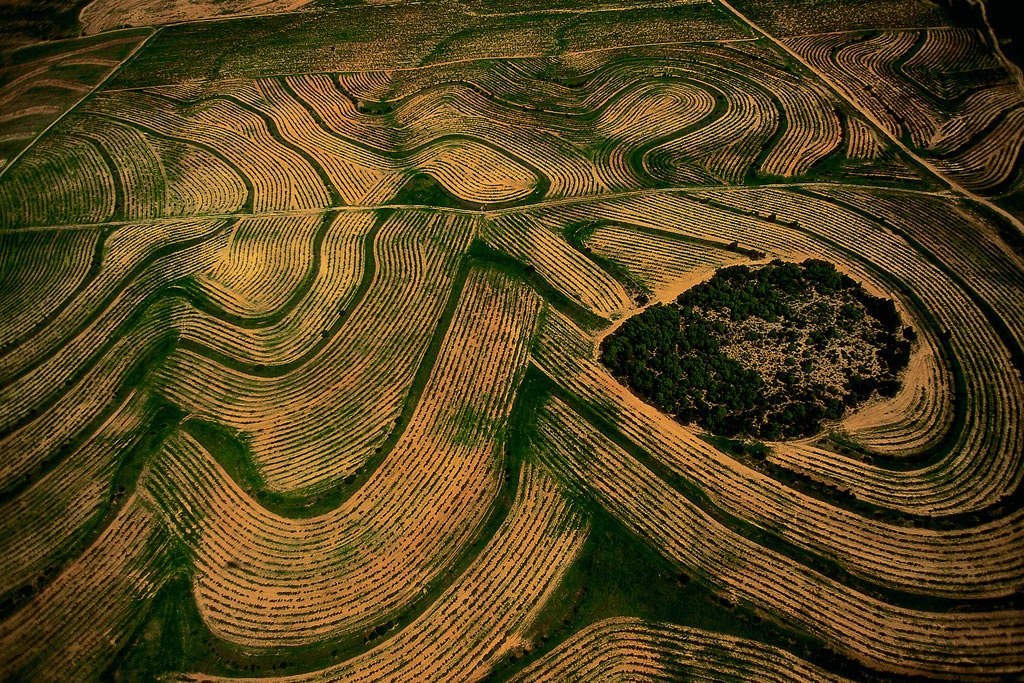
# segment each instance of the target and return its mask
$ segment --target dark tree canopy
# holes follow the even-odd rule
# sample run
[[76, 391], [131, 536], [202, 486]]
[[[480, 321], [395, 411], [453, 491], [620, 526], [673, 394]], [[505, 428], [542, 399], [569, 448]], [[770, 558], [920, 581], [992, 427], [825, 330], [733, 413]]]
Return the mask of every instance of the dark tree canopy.
[[862, 286], [825, 261], [810, 259], [798, 264], [776, 260], [762, 267], [735, 266], [718, 270], [713, 278], [681, 294], [675, 303], [655, 305], [627, 321], [601, 344], [601, 358], [613, 374], [643, 398], [686, 423], [696, 423], [716, 434], [730, 436], [743, 434], [764, 439], [806, 436], [820, 431], [822, 420], [835, 419], [873, 395], [892, 396], [900, 389], [899, 372], [908, 364], [913, 330], [904, 327], [893, 300], [872, 296]]

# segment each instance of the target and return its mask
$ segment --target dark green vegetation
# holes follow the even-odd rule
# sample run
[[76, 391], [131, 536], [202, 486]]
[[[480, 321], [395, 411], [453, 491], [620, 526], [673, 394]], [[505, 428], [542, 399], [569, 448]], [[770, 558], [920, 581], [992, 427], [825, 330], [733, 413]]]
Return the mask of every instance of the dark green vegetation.
[[79, 33], [78, 14], [91, 0], [4, 0], [0, 5], [0, 44], [24, 41], [51, 40], [75, 36]]
[[[822, 667], [855, 680], [878, 680], [877, 674], [822, 644], [820, 640], [782, 623], [750, 605], [738, 603], [716, 590], [707, 576], [677, 566], [661, 555], [657, 549], [607, 511], [591, 492], [576, 490], [568, 481], [566, 493], [587, 513], [590, 529], [586, 543], [527, 634], [533, 647], [515, 650], [497, 663], [488, 679], [502, 682], [585, 628], [604, 619], [625, 616], [683, 625], [758, 641], [794, 652]], [[599, 406], [588, 404], [547, 377], [535, 366], [530, 366], [518, 391], [506, 447], [506, 468], [536, 457], [536, 419], [548, 400], [556, 398], [568, 404], [591, 425], [665, 479], [690, 500], [728, 526], [754, 536], [777, 551], [800, 555], [798, 551], [773, 534], [764, 533], [723, 513], [693, 483], [666, 471], [645, 451], [627, 440]], [[836, 576], [836, 566], [822, 561], [817, 568]], [[764, 453], [763, 443], [742, 447], [749, 453]]]
[[635, 392], [685, 423], [695, 422], [718, 435], [746, 434], [767, 439], [812, 435], [820, 430], [823, 419], [835, 420], [873, 395], [892, 396], [900, 389], [899, 372], [908, 364], [913, 330], [904, 328], [893, 300], [875, 297], [827, 262], [809, 259], [798, 265], [777, 260], [761, 268], [738, 266], [720, 269], [712, 279], [683, 293], [674, 304], [657, 304], [631, 319], [602, 343], [601, 358], [615, 376], [625, 381]]
[[331, 7], [293, 14], [185, 24], [164, 28], [145, 53], [117, 73], [111, 87], [135, 87], [171, 83], [191, 79], [213, 79], [236, 76], [253, 77], [284, 73], [342, 71], [410, 67], [473, 58], [546, 54], [604, 48], [620, 40], [622, 24], [630, 23], [632, 44], [667, 43], [679, 40], [712, 40], [748, 37], [749, 32], [735, 24], [722, 9], [702, 3], [639, 8], [621, 12], [568, 13], [526, 12], [512, 16], [501, 14], [475, 16], [451, 11], [447, 5], [405, 3], [390, 5]]
[[[298, 13], [228, 18], [162, 27], [143, 48], [4, 175], [7, 240], [23, 255], [51, 230], [84, 230], [75, 205], [103, 200], [83, 182], [21, 214], [40, 191], [70, 179], [111, 175], [110, 212], [85, 221], [99, 224], [90, 270], [26, 327], [0, 345], [5, 381], [57, 374], [28, 387], [2, 437], [46, 420], [82, 422], [0, 489], [12, 522], [30, 524], [71, 495], [30, 506], [31, 495], [130, 401], [140, 403], [136, 438], [113, 450], [89, 519], [48, 550], [27, 580], [0, 594], [4, 630], [24, 629], [21, 648], [41, 664], [0, 670], [0, 680], [53, 676], [88, 647], [49, 635], [108, 629], [91, 615], [107, 594], [60, 592], [65, 572], [126, 508], [149, 501], [169, 438], [185, 434], [209, 451], [254, 509], [294, 520], [329, 513], [369, 484], [430, 396], [428, 382], [447, 363], [445, 341], [472, 271], [498, 271], [524, 283], [545, 301], [532, 361], [518, 385], [508, 424], [496, 424], [503, 446], [485, 454], [501, 484], [485, 518], [413, 598], [376, 610], [370, 620], [299, 643], [253, 645], [221, 632], [194, 592], [206, 548], [170, 505], [153, 512], [157, 557], [139, 570], [155, 593], [119, 601], [125, 621], [95, 646], [95, 680], [150, 680], [185, 675], [274, 677], [320, 671], [411, 633], [495, 538], [512, 507], [523, 462], [545, 469], [588, 526], [587, 540], [544, 594], [539, 617], [496, 636], [521, 647], [484, 662], [494, 679], [506, 679], [602, 619], [626, 616], [693, 627], [772, 645], [853, 680], [893, 680], [933, 654], [908, 640], [894, 663], [875, 659], [875, 628], [829, 636], [816, 613], [844, 588], [859, 597], [849, 612], [888, 625], [894, 609], [913, 610], [943, 640], [934, 653], [963, 644], [944, 636], [985, 612], [1005, 643], [1019, 644], [1020, 582], [997, 584], [1014, 553], [1010, 544], [991, 574], [935, 582], [906, 568], [947, 561], [944, 533], [1002, 532], [1024, 504], [1024, 487], [983, 480], [1017, 472], [1016, 377], [976, 377], [977, 367], [1007, 355], [1022, 370], [1017, 291], [1021, 234], [991, 215], [1003, 238], [971, 218], [983, 208], [951, 196], [925, 166], [876, 135], [856, 107], [766, 37], [757, 38], [719, 3], [530, 1], [458, 0], [443, 4], [315, 0]], [[411, 380], [357, 470], [323, 488], [270, 490], [249, 428], [176, 405], [204, 386], [174, 379], [198, 356], [230, 404], [263, 380], [296, 374], [296, 383], [269, 403], [284, 406], [335, 342], [363, 343], [350, 324], [387, 268], [419, 255], [415, 246], [395, 260], [377, 234], [394, 213], [466, 218], [473, 211], [478, 239], [423, 285], [444, 293], [412, 360]], [[895, 393], [915, 336], [889, 300], [874, 297], [825, 261], [729, 268], [674, 301], [630, 320], [603, 347], [624, 379], [663, 409], [715, 432], [678, 444], [642, 433], [657, 425], [594, 373], [592, 339], [620, 314], [675, 280], [745, 256], [763, 262], [766, 251], [827, 254], [895, 294], [948, 377], [927, 388], [949, 392], [949, 409], [909, 453], [852, 424], [808, 443], [770, 446], [758, 441], [809, 434], [867, 398]], [[210, 286], [220, 265], [239, 265], [217, 250], [179, 267], [170, 256], [226, 235], [238, 223], [322, 211], [322, 221], [277, 307], [251, 315]], [[844, 30], [873, 41], [877, 29], [944, 25], [949, 15], [929, 0], [732, 0], [775, 37]], [[185, 217], [221, 217], [201, 237], [186, 231], [121, 262], [121, 224], [179, 216], [165, 193], [184, 188], [209, 154], [248, 191], [192, 205]], [[474, 194], [425, 164], [432, 145], [482, 144], [537, 176], [532, 195], [486, 205], [461, 199]], [[300, 352], [277, 354], [269, 336], [265, 354], [232, 354], [208, 335], [274, 328], [308, 299], [328, 302]], [[659, 529], [634, 522], [662, 491], [661, 501], [699, 510], [707, 543], [745, 541], [713, 562], [671, 552], [677, 517]], [[377, 211], [378, 224], [362, 237], [362, 278], [339, 285], [323, 276], [340, 256], [332, 226], [343, 211]], [[23, 98], [28, 104], [77, 103], [109, 70], [74, 56], [51, 71], [78, 84], [61, 100], [46, 77]], [[1, 86], [43, 59], [148, 28], [6, 50]], [[813, 579], [747, 592], [757, 567], [736, 592], [731, 573], [782, 558]], [[260, 176], [287, 166], [287, 151], [331, 197], [296, 208], [300, 194]], [[101, 363], [117, 376], [108, 406], [60, 404]], [[331, 136], [344, 143], [331, 153], [391, 176], [398, 193], [370, 193], [373, 179], [351, 181], [322, 155]], [[553, 409], [555, 400], [580, 420], [580, 455], [559, 453], [534, 424], [572, 426]], [[591, 479], [586, 450], [607, 441], [622, 453], [608, 485]], [[51, 604], [87, 615], [80, 623], [18, 627], [20, 616]], [[313, 447], [369, 402], [355, 400], [295, 439]], [[893, 551], [892, 564], [846, 557], [852, 538], [875, 538]], [[244, 166], [246, 149], [206, 137], [206, 125], [270, 151], [266, 165]], [[594, 265], [621, 285], [600, 309], [585, 287]], [[704, 456], [744, 477], [741, 505], [709, 468], [691, 467]], [[452, 443], [470, 443], [481, 415], [467, 406], [450, 421]], [[813, 162], [790, 175], [772, 156], [781, 147], [808, 150]], [[320, 93], [344, 112], [336, 127], [316, 107], [309, 75], [325, 77]], [[654, 485], [608, 494], [626, 467], [649, 474]], [[861, 471], [895, 492], [907, 481], [909, 496], [889, 501], [854, 478]], [[559, 280], [558, 253], [588, 260], [576, 281]], [[954, 89], [984, 69], [943, 69], [935, 81]], [[91, 56], [120, 63], [138, 43], [120, 41]], [[830, 451], [815, 468], [786, 458], [806, 447]], [[283, 590], [323, 591], [322, 577], [296, 576]], [[972, 486], [976, 475], [987, 487], [944, 500], [952, 478]], [[811, 114], [836, 115], [828, 152], [812, 153], [828, 128]], [[16, 271], [27, 301], [38, 288], [29, 264]], [[131, 141], [153, 152], [152, 167], [127, 168], [139, 155]], [[175, 123], [158, 130], [162, 115], [145, 103], [159, 100]], [[650, 271], [630, 251], [630, 237], [652, 261]], [[280, 250], [282, 231], [251, 252]], [[276, 585], [277, 575], [253, 566], [251, 577]], [[815, 90], [826, 94], [804, 107], [792, 99]], [[734, 115], [754, 99], [762, 104], [747, 119]], [[707, 115], [692, 121], [684, 115], [700, 100]], [[501, 247], [515, 228], [526, 246]], [[257, 84], [215, 80], [273, 75]], [[490, 591], [475, 597], [488, 608], [500, 602]], [[962, 297], [979, 316], [952, 310]], [[914, 53], [890, 61], [899, 74]], [[973, 334], [988, 324], [1000, 341]], [[961, 297], [933, 297], [946, 284]], [[960, 104], [937, 109], [948, 122]], [[348, 581], [346, 568], [323, 595]], [[131, 349], [116, 344], [144, 330]], [[114, 89], [154, 86], [130, 96]]]

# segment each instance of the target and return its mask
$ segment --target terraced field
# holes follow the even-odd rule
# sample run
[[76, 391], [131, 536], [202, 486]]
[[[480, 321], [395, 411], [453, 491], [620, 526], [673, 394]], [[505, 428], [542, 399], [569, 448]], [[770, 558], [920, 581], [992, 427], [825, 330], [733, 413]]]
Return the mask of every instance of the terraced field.
[[[0, 681], [283, 680], [1020, 680], [1024, 673], [1024, 82], [980, 11], [911, 0], [751, 1], [383, 4], [327, 0], [176, 3], [95, 0], [81, 11], [77, 38], [3, 48], [0, 105]], [[874, 398], [809, 437], [774, 442], [712, 435], [641, 400], [600, 362], [601, 343], [630, 318], [711, 278], [718, 268], [824, 260], [877, 296], [894, 301], [912, 350], [895, 395]]]

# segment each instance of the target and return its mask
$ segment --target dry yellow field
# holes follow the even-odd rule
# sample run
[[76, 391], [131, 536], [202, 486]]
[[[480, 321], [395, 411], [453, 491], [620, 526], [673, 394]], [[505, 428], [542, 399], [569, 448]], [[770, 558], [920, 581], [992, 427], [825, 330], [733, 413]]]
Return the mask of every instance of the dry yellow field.
[[[441, 681], [740, 680], [763, 681], [1019, 680], [1024, 677], [1024, 82], [983, 8], [912, 0], [628, 1], [499, 4], [490, 0], [419, 3], [326, 0], [90, 2], [39, 5], [32, 21], [75, 24], [61, 40], [0, 45], [0, 585], [0, 681]], [[814, 422], [810, 435], [786, 438], [709, 426], [717, 389], [707, 389], [696, 411], [669, 411], [670, 397], [639, 389], [668, 383], [655, 352], [630, 358], [635, 377], [611, 369], [608, 347], [719, 275], [822, 260], [863, 291], [863, 302], [890, 302], [908, 355], [897, 385]], [[857, 361], [837, 352], [796, 355], [795, 332], [762, 354], [794, 367], [780, 378], [838, 376]], [[738, 392], [743, 374], [723, 375], [703, 339], [677, 348], [676, 385], [705, 380]], [[888, 363], [883, 352], [856, 372]]]

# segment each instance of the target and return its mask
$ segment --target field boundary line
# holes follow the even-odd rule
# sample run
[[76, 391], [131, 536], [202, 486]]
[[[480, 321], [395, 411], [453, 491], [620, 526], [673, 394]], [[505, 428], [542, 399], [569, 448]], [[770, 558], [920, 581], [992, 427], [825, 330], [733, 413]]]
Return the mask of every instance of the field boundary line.
[[[522, 60], [549, 57], [549, 53], [538, 52], [529, 54], [491, 55], [409, 66], [369, 69], [348, 69], [325, 71], [313, 71], [270, 73], [256, 76], [232, 76], [219, 79], [220, 81], [243, 80], [281, 79], [299, 76], [346, 74], [364, 74], [386, 72], [402, 72], [424, 70], [477, 62], [485, 62], [499, 60]], [[756, 37], [741, 38], [656, 42], [624, 44], [559, 53], [558, 57], [572, 57], [581, 55], [634, 48], [697, 45], [709, 44], [713, 45], [749, 42], [755, 42], [760, 39]], [[109, 89], [105, 92], [143, 91], [175, 86], [179, 83], [164, 83], [158, 84]], [[203, 83], [215, 83], [219, 80], [204, 80]]]
[[565, 7], [557, 8], [529, 10], [514, 12], [478, 12], [471, 10], [464, 12], [468, 16], [488, 18], [495, 17], [518, 17], [534, 15], [551, 15], [568, 14], [572, 15], [585, 14], [612, 13], [642, 9], [669, 9], [685, 5], [697, 5], [712, 4], [710, 0], [685, 0], [679, 1], [665, 0], [661, 2], [638, 3], [616, 7], [608, 6], [582, 9]]
[[103, 78], [91, 88], [34, 137], [31, 141], [0, 170], [0, 180], [4, 177], [9, 170], [16, 165], [18, 161], [36, 145], [44, 136], [67, 116], [81, 106], [83, 102], [97, 92], [117, 73], [156, 35], [160, 32], [162, 28], [158, 27], [140, 41], [132, 51]]
[[387, 210], [429, 211], [472, 216], [492, 216], [517, 213], [558, 206], [606, 201], [630, 197], [715, 190], [720, 191], [742, 191], [760, 188], [779, 189], [850, 187], [873, 191], [898, 192], [923, 196], [950, 197], [955, 195], [948, 191], [923, 190], [879, 185], [853, 185], [815, 181], [804, 183], [773, 183], [737, 186], [715, 185], [692, 185], [642, 189], [583, 196], [556, 198], [539, 202], [495, 209], [469, 209], [445, 206], [416, 204], [387, 204], [343, 205], [318, 208], [252, 212], [214, 213], [191, 215], [154, 217], [145, 219], [0, 228], [0, 235], [13, 233], [64, 230], [100, 230], [112, 227], [149, 223], [177, 222], [206, 219], [242, 219], [317, 215], [333, 211], [344, 212], [357, 212]]
[[[318, 11], [314, 9], [298, 9], [278, 12], [271, 12], [262, 14], [252, 13], [253, 12], [211, 17], [207, 17], [154, 24], [144, 24], [137, 28], [149, 28], [159, 30], [168, 27], [174, 27], [195, 24], [211, 23], [227, 21], [238, 19], [257, 19], [265, 17], [272, 17], [293, 15], [312, 14]], [[87, 35], [100, 35], [104, 32], [102, 32]]]
[[994, 212], [1015, 228], [1024, 237], [1024, 224], [1018, 219], [1007, 211], [990, 200], [969, 190], [953, 179], [940, 172], [937, 168], [919, 155], [895, 135], [885, 128], [871, 112], [859, 104], [837, 83], [788, 46], [780, 39], [769, 33], [737, 10], [726, 0], [716, 0], [725, 8], [746, 24], [755, 32], [763, 36], [820, 79], [841, 99], [861, 114], [871, 125], [910, 159], [930, 173], [957, 193]]

